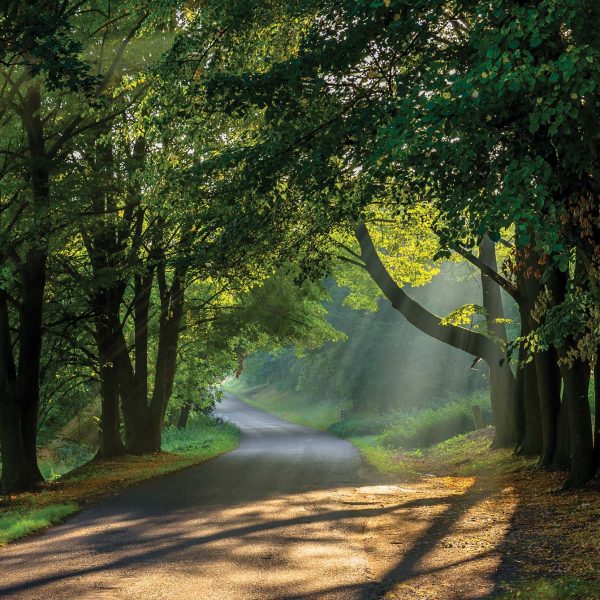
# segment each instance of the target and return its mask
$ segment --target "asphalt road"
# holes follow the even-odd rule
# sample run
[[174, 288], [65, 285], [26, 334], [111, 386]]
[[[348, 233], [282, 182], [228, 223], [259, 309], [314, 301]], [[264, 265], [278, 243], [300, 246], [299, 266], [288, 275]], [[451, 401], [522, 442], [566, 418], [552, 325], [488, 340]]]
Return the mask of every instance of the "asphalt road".
[[369, 562], [369, 545], [366, 522], [376, 511], [371, 502], [356, 502], [357, 486], [367, 486], [370, 476], [352, 445], [322, 432], [294, 425], [246, 405], [231, 397], [222, 403], [220, 413], [240, 427], [244, 436], [238, 449], [198, 467], [142, 484], [100, 501], [56, 527], [0, 551], [0, 598], [61, 598], [203, 599], [368, 598], [373, 578]]

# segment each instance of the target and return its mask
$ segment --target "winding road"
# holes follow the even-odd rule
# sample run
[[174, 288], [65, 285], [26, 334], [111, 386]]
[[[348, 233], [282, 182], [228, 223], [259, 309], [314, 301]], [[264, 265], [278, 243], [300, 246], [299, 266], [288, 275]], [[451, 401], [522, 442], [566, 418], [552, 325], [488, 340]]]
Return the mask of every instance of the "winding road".
[[237, 450], [197, 467], [139, 485], [94, 504], [62, 524], [0, 551], [0, 598], [49, 598], [203, 599], [366, 598], [375, 596], [369, 559], [369, 536], [365, 521], [382, 509], [369, 500], [356, 502], [357, 489], [369, 490], [370, 475], [351, 444], [310, 428], [298, 426], [252, 408], [230, 396], [220, 405], [221, 416], [236, 423], [244, 434]]

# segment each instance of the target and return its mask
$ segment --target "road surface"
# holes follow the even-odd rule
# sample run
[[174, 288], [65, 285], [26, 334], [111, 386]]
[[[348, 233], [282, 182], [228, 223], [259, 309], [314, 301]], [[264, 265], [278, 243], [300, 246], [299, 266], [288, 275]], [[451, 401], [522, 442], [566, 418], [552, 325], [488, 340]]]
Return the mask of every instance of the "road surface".
[[198, 467], [139, 485], [96, 503], [57, 527], [0, 551], [0, 598], [51, 598], [202, 599], [365, 598], [377, 595], [372, 589], [366, 520], [381, 510], [365, 497], [365, 503], [355, 501], [357, 487], [368, 484], [369, 475], [352, 445], [327, 434], [286, 422], [228, 397], [220, 407], [221, 415], [239, 425], [243, 435], [241, 445], [234, 451]]
[[425, 476], [407, 485], [388, 485], [364, 466], [353, 446], [328, 434], [292, 424], [229, 398], [221, 405], [221, 415], [239, 425], [244, 436], [237, 450], [199, 466], [128, 489], [98, 502], [55, 528], [0, 550], [0, 598], [44, 599], [221, 600], [337, 599], [342, 600], [478, 600], [489, 597], [499, 580], [513, 577], [502, 565], [507, 555], [502, 543], [511, 527], [513, 495], [510, 487], [493, 490], [479, 489], [474, 478]]

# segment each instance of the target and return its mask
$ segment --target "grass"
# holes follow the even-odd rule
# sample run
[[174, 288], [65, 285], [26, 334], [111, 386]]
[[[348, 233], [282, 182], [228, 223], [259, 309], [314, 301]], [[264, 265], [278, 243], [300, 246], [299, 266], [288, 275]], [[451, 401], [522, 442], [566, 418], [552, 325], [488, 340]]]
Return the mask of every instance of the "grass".
[[[376, 436], [361, 436], [348, 438], [359, 450], [364, 459], [373, 466], [380, 472], [389, 475], [394, 475], [406, 480], [417, 479], [418, 473], [411, 461], [402, 459], [398, 451], [389, 448], [385, 448], [378, 444]], [[418, 456], [421, 451], [414, 451], [411, 456]]]
[[0, 546], [9, 542], [23, 537], [31, 533], [55, 523], [72, 514], [78, 510], [79, 506], [74, 503], [66, 503], [47, 506], [36, 510], [26, 511], [7, 511], [0, 516]]
[[65, 440], [55, 445], [51, 452], [40, 452], [38, 459], [38, 465], [45, 480], [49, 481], [53, 481], [88, 462], [93, 458], [95, 453], [92, 448], [82, 443]]
[[522, 582], [512, 587], [512, 589], [496, 596], [496, 600], [597, 600], [600, 596], [600, 590], [597, 582], [570, 577], [560, 577], [554, 579], [542, 578], [535, 580]]
[[13, 495], [0, 499], [0, 546], [53, 524], [80, 509], [82, 505], [94, 499], [158, 476], [166, 475], [200, 463], [234, 449], [239, 444], [240, 432], [235, 426], [229, 423], [218, 424], [213, 418], [199, 417], [190, 422], [185, 430], [170, 428], [163, 431], [163, 452], [142, 456], [124, 456], [109, 460], [89, 462], [53, 480], [46, 482], [38, 492]]
[[476, 404], [482, 407], [489, 423], [491, 416], [488, 409], [489, 401], [486, 395], [478, 394], [477, 395], [454, 399], [440, 406], [429, 408], [423, 410], [398, 413], [393, 424], [384, 430], [379, 439], [381, 445], [385, 447], [404, 448], [410, 449], [428, 447], [441, 442], [456, 435], [467, 433], [474, 429], [474, 422], [472, 412], [472, 406]]

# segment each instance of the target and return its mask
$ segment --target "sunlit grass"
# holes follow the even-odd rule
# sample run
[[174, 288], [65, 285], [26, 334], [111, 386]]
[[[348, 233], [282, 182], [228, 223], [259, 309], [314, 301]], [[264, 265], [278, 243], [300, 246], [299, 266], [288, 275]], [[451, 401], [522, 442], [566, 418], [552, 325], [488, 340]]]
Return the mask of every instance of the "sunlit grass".
[[491, 412], [489, 408], [489, 398], [487, 394], [480, 393], [473, 395], [453, 398], [442, 405], [416, 411], [400, 411], [392, 415], [391, 423], [380, 436], [380, 444], [385, 447], [404, 448], [421, 448], [428, 447], [457, 435], [471, 432], [475, 427], [472, 412], [473, 405], [479, 405], [487, 416], [488, 421], [491, 420]]
[[79, 510], [79, 506], [74, 503], [68, 503], [64, 504], [57, 504], [38, 509], [15, 511], [3, 511], [0, 514], [0, 545], [2, 545], [25, 536], [33, 532], [44, 528], [61, 520], [67, 516]]
[[90, 500], [149, 479], [174, 472], [200, 463], [234, 449], [239, 444], [240, 436], [239, 429], [230, 423], [218, 423], [212, 418], [200, 417], [192, 421], [185, 430], [168, 429], [163, 432], [163, 452], [142, 456], [124, 456], [109, 460], [89, 462], [52, 481], [47, 481], [39, 492], [18, 494], [0, 499], [0, 546], [56, 522], [78, 510], [81, 505]]
[[[401, 456], [397, 450], [385, 448], [378, 444], [376, 436], [364, 436], [360, 437], [349, 438], [349, 441], [357, 447], [365, 460], [380, 472], [385, 474], [397, 476], [405, 480], [413, 480], [419, 475], [414, 465], [410, 460], [406, 460], [404, 456]], [[420, 452], [415, 450], [412, 455], [417, 456]]]

